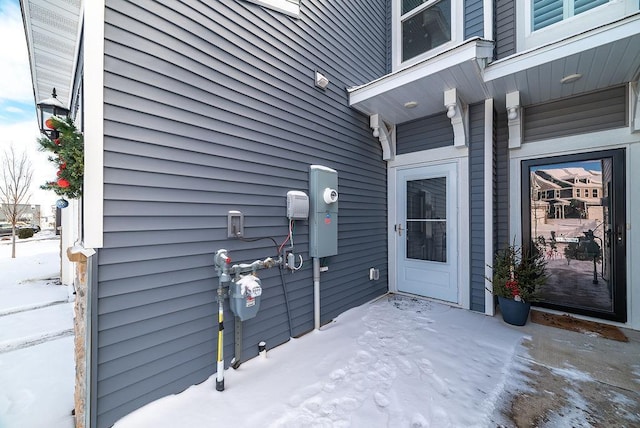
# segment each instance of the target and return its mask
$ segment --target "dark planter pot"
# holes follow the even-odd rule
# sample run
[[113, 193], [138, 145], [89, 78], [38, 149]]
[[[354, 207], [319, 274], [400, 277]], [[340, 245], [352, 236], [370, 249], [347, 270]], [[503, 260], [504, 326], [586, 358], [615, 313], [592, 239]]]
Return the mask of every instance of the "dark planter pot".
[[521, 326], [525, 325], [528, 319], [531, 303], [519, 301], [498, 296], [498, 300], [503, 319], [507, 323], [512, 325]]

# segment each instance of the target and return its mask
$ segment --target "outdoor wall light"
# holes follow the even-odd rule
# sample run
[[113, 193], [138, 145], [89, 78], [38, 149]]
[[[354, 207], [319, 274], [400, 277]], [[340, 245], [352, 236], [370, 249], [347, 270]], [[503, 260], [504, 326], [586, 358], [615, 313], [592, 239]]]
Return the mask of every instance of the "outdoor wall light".
[[47, 121], [53, 116], [60, 118], [66, 118], [69, 113], [69, 109], [67, 109], [61, 101], [57, 99], [56, 89], [53, 87], [52, 97], [41, 101], [37, 104], [37, 113], [38, 125], [41, 133], [46, 135], [51, 140], [58, 138], [58, 131], [52, 128], [51, 123]]
[[508, 118], [509, 120], [513, 120], [517, 118], [518, 116], [518, 108], [516, 107], [509, 107], [507, 111]]
[[315, 85], [320, 88], [324, 89], [328, 86], [329, 82], [328, 78], [318, 71], [316, 71], [315, 74]]

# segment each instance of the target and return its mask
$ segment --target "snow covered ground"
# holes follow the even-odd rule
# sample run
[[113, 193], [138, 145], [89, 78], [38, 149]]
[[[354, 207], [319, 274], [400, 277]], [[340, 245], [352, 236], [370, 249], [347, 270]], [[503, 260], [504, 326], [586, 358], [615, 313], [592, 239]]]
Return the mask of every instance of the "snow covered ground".
[[15, 260], [11, 258], [11, 244], [9, 240], [0, 240], [0, 428], [72, 428], [73, 420], [70, 413], [73, 407], [73, 388], [75, 372], [73, 357], [73, 309], [69, 297], [69, 287], [58, 285], [60, 266], [60, 241], [51, 231], [42, 231], [29, 240], [17, 240]]
[[499, 319], [426, 301], [392, 295], [348, 311], [323, 328], [268, 351], [266, 358], [258, 357], [242, 364], [238, 370], [225, 370], [225, 392], [215, 391], [215, 376], [179, 394], [160, 399], [117, 421], [115, 428], [214, 427], [484, 427], [493, 426], [491, 417], [510, 371], [516, 349], [524, 337], [519, 331], [506, 326]]
[[[243, 428], [372, 427], [469, 427], [528, 426], [537, 421], [541, 427], [637, 426], [640, 416], [637, 397], [640, 374], [637, 358], [640, 342], [637, 338], [626, 344], [531, 324], [526, 328], [513, 328], [503, 323], [501, 319], [409, 297], [387, 296], [348, 311], [321, 329], [272, 349], [267, 345], [268, 353], [244, 363], [236, 370], [225, 370], [225, 392], [215, 391], [215, 376], [179, 394], [162, 398], [120, 419], [114, 428], [237, 427]], [[0, 240], [0, 428], [72, 428], [74, 368], [73, 355], [72, 306], [68, 287], [57, 285], [59, 266], [59, 240], [49, 232], [41, 232], [35, 238], [19, 242], [16, 260], [10, 258], [10, 242]], [[620, 380], [602, 370], [601, 355], [607, 355], [611, 373], [619, 373]]]

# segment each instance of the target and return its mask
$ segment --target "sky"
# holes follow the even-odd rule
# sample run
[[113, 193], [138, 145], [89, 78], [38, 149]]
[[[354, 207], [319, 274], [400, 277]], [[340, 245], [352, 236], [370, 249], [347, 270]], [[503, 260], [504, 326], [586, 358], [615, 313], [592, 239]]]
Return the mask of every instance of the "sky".
[[49, 206], [53, 205], [59, 197], [51, 191], [40, 190], [40, 185], [55, 178], [56, 170], [54, 166], [48, 162], [46, 153], [38, 151], [37, 139], [40, 135], [37, 125], [34, 94], [31, 79], [28, 54], [20, 8], [18, 0], [0, 0], [0, 40], [6, 41], [0, 44], [0, 58], [3, 64], [0, 68], [0, 154], [13, 145], [19, 155], [24, 149], [31, 162], [33, 171], [32, 188], [30, 203], [41, 205], [41, 211], [43, 215], [50, 214]]

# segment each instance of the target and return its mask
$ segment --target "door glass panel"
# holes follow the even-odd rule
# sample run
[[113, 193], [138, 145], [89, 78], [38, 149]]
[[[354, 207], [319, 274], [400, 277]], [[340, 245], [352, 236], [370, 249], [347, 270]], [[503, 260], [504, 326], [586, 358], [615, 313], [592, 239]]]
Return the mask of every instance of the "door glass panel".
[[446, 228], [447, 224], [446, 213], [446, 177], [433, 178], [407, 181], [407, 195], [406, 254], [407, 258], [439, 262], [447, 262]]
[[614, 278], [616, 253], [613, 241], [617, 225], [611, 213], [616, 209], [613, 205], [614, 198], [614, 163], [612, 157], [590, 157], [583, 155], [581, 160], [528, 166], [530, 200], [529, 205], [530, 238], [546, 256], [549, 279], [541, 294], [542, 304], [560, 308], [576, 308], [574, 312], [588, 314], [603, 313], [616, 314], [616, 291], [623, 287], [623, 277]]

